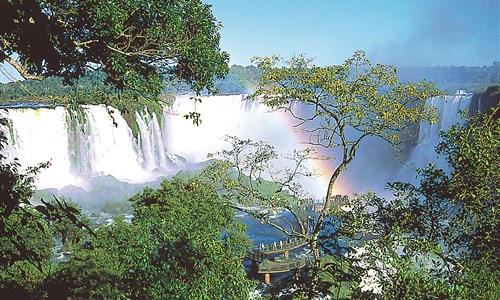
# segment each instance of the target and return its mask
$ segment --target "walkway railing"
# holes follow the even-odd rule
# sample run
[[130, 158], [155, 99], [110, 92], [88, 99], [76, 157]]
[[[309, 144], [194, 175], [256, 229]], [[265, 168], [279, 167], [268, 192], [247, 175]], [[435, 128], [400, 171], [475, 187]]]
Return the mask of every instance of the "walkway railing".
[[284, 240], [267, 244], [262, 243], [257, 247], [252, 248], [251, 252], [257, 253], [260, 252], [266, 254], [280, 253], [293, 250], [307, 245], [307, 241], [303, 238], [292, 238], [290, 239]]
[[245, 257], [257, 262], [261, 263], [262, 262], [268, 258], [268, 254], [262, 253], [264, 252], [257, 251], [253, 251], [251, 252], [247, 252], [246, 256]]
[[275, 262], [268, 260], [264, 260], [258, 267], [258, 273], [268, 273], [266, 274], [277, 273], [288, 272], [298, 268], [303, 268], [306, 264], [306, 260], [303, 258], [299, 259], [291, 259], [284, 261], [279, 261]]

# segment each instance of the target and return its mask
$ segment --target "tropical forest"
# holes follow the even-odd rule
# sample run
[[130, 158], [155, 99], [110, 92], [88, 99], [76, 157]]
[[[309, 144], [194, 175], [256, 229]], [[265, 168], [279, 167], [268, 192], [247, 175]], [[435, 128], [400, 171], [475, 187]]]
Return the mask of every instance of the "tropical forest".
[[497, 0], [459, 1], [335, 1], [107, 0], [0, 0], [0, 299], [411, 299], [500, 299], [500, 81], [499, 4]]

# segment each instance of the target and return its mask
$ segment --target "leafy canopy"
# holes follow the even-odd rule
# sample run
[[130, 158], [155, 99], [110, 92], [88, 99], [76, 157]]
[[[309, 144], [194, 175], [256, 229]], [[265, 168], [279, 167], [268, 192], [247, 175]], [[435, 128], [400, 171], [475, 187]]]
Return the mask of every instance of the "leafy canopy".
[[450, 170], [450, 174], [431, 165], [419, 171], [422, 179], [419, 186], [397, 183], [390, 185], [399, 197], [385, 210], [387, 219], [395, 223], [387, 227], [399, 226], [403, 233], [407, 231], [420, 240], [427, 240], [429, 247], [436, 247], [448, 254], [450, 264], [456, 264], [462, 260], [462, 265], [472, 258], [476, 259], [495, 256], [498, 252], [500, 223], [500, 213], [497, 208], [499, 204], [500, 180], [500, 173], [496, 165], [500, 158], [500, 120], [493, 115], [499, 110], [498, 105], [492, 114], [479, 114], [466, 119], [467, 123], [463, 125], [454, 125], [447, 131], [442, 133], [442, 140], [435, 149], [437, 153], [445, 156]]
[[500, 174], [496, 165], [500, 158], [500, 121], [498, 117], [499, 105], [490, 113], [479, 114], [465, 119], [466, 123], [462, 125], [455, 125], [441, 135], [442, 140], [435, 149], [437, 153], [446, 157], [450, 171], [446, 172], [431, 165], [418, 171], [421, 178], [419, 186], [406, 183], [397, 182], [390, 185], [396, 196], [392, 201], [374, 198], [367, 202], [373, 208], [364, 214], [364, 219], [371, 219], [370, 231], [379, 236], [373, 242], [369, 256], [383, 262], [384, 266], [390, 266], [392, 272], [380, 273], [380, 284], [384, 285], [380, 299], [391, 299], [395, 297], [409, 299], [496, 299], [500, 296], [499, 273], [500, 217], [498, 209], [499, 199]]
[[140, 193], [131, 198], [135, 210], [131, 225], [120, 218], [114, 218], [113, 225], [96, 229], [96, 236], [90, 239], [86, 245], [74, 252], [70, 261], [50, 277], [44, 289], [50, 297], [100, 298], [155, 299], [241, 299], [248, 298], [250, 283], [246, 276], [241, 259], [251, 244], [244, 232], [244, 226], [235, 219], [234, 211], [219, 198], [213, 186], [199, 177], [188, 179], [163, 180], [159, 189], [146, 188]]
[[[369, 136], [377, 136], [397, 147], [409, 133], [413, 125], [421, 120], [429, 122], [435, 121], [435, 114], [433, 108], [425, 106], [423, 100], [440, 93], [431, 84], [423, 81], [418, 83], [402, 83], [398, 81], [396, 68], [380, 64], [374, 65], [365, 57], [364, 51], [358, 51], [341, 65], [320, 67], [311, 64], [311, 60], [301, 56], [295, 57], [287, 61], [277, 57], [254, 58], [254, 61], [262, 71], [261, 82], [252, 97], [271, 107], [290, 112], [298, 121], [297, 126], [307, 135], [306, 142], [327, 148], [339, 147], [342, 151], [340, 162], [331, 177], [326, 200], [333, 197], [333, 184], [340, 173], [354, 158], [362, 140]], [[305, 105], [308, 109], [299, 109], [298, 104]]]
[[[275, 109], [289, 112], [297, 121], [296, 127], [302, 131], [306, 143], [326, 148], [337, 148], [341, 151], [330, 178], [324, 202], [306, 235], [314, 257], [311, 267], [310, 278], [307, 294], [311, 299], [320, 286], [321, 248], [319, 237], [327, 221], [337, 217], [331, 209], [339, 210], [340, 205], [333, 205], [335, 201], [334, 185], [338, 177], [354, 159], [362, 141], [369, 137], [377, 137], [383, 139], [398, 149], [399, 145], [411, 136], [413, 126], [421, 121], [434, 122], [436, 118], [434, 108], [425, 106], [425, 99], [440, 94], [433, 84], [424, 81], [417, 83], [403, 83], [398, 80], [397, 71], [394, 67], [379, 64], [373, 65], [365, 56], [364, 51], [357, 51], [341, 65], [320, 67], [312, 64], [312, 60], [299, 56], [286, 60], [276, 56], [270, 57], [257, 57], [252, 60], [262, 72], [260, 82], [255, 92], [251, 97]], [[229, 156], [228, 162], [237, 168], [239, 161]], [[342, 264], [329, 271], [342, 273]], [[291, 176], [289, 182], [295, 182], [296, 176]]]
[[0, 61], [8, 61], [26, 78], [39, 78], [43, 76], [61, 76], [68, 82], [83, 75], [89, 69], [99, 67], [107, 73], [109, 81], [119, 88], [127, 87], [149, 95], [160, 94], [163, 80], [179, 79], [184, 80], [196, 91], [213, 88], [214, 77], [220, 77], [227, 73], [228, 54], [220, 50], [219, 46], [221, 25], [212, 14], [210, 6], [198, 0], [145, 1], [137, 0], [117, 1], [71, 0], [5, 0], [0, 2], [2, 17], [0, 21]]

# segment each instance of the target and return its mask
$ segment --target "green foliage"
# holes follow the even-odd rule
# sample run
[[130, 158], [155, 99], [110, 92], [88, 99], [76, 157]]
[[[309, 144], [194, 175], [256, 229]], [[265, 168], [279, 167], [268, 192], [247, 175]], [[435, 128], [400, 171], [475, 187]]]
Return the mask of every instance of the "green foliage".
[[[63, 105], [69, 108], [71, 122], [77, 119], [76, 125], [84, 127], [84, 118], [80, 117], [82, 111], [81, 104], [103, 104], [116, 108], [124, 117], [136, 138], [140, 130], [136, 119], [138, 114], [148, 113], [155, 116], [161, 124], [163, 117], [163, 110], [165, 106], [171, 104], [173, 100], [172, 94], [187, 92], [191, 89], [178, 81], [168, 84], [164, 91], [158, 98], [146, 97], [129, 89], [119, 90], [105, 84], [106, 75], [103, 71], [99, 70], [94, 72], [88, 72], [82, 77], [74, 81], [72, 86], [64, 85], [60, 78], [51, 77], [40, 80], [29, 80], [21, 82], [0, 84], [0, 101], [7, 105], [12, 102], [40, 102], [49, 106]], [[226, 77], [219, 79], [215, 83], [218, 93], [227, 94], [237, 93], [241, 94], [253, 92], [258, 82], [259, 70], [253, 66], [244, 67], [233, 65]], [[188, 119], [193, 119], [193, 124], [201, 124], [200, 114], [194, 111], [186, 115]], [[112, 115], [112, 109], [109, 114]]]
[[113, 214], [113, 215], [126, 213], [130, 213], [132, 210], [131, 203], [124, 200], [121, 201], [110, 201], [106, 202], [102, 210], [105, 213]]
[[61, 237], [66, 250], [79, 243], [88, 235], [86, 220], [76, 218], [80, 213], [79, 208], [73, 203], [64, 199], [59, 200], [55, 198], [47, 203], [42, 200], [43, 205], [34, 206], [30, 204], [21, 204], [19, 210], [15, 210], [6, 218], [2, 219], [5, 226], [0, 237], [0, 294], [14, 298], [26, 298], [35, 297], [37, 289], [50, 272], [52, 263], [53, 251], [55, 244], [55, 237]]
[[[45, 206], [33, 206], [30, 202], [30, 198], [33, 194], [34, 186], [34, 179], [37, 172], [44, 165], [29, 169], [25, 174], [19, 170], [19, 164], [16, 162], [11, 163], [5, 162], [5, 157], [0, 153], [0, 254], [0, 270], [8, 272], [11, 265], [17, 262], [26, 261], [35, 265], [40, 268], [43, 262], [49, 258], [51, 253], [50, 248], [53, 240], [46, 238], [50, 237], [45, 218], [49, 212]], [[5, 139], [3, 131], [0, 131], [0, 150], [3, 150]]]
[[[153, 232], [157, 233], [156, 250], [159, 256], [158, 264], [164, 269], [169, 269], [165, 274], [158, 274], [163, 279], [161, 284], [149, 276], [154, 275], [139, 269], [134, 274], [134, 280], [150, 280], [157, 285], [165, 284], [162, 289], [173, 297], [181, 299], [202, 297], [207, 298], [219, 297], [231, 299], [242, 297], [248, 293], [248, 285], [240, 260], [244, 255], [247, 248], [251, 246], [248, 239], [244, 234], [242, 225], [236, 222], [232, 208], [220, 200], [213, 187], [196, 177], [186, 182], [176, 178], [172, 182], [164, 181], [158, 191], [145, 189], [143, 193], [131, 199], [134, 204], [134, 223]], [[162, 226], [157, 226], [159, 220]], [[185, 286], [189, 281], [189, 287]], [[170, 282], [164, 281], [168, 278]]]
[[52, 257], [52, 252], [55, 242], [47, 223], [46, 223], [43, 215], [30, 207], [26, 207], [23, 211], [14, 211], [8, 218], [4, 219], [4, 228], [0, 237], [0, 294], [7, 294], [12, 293], [13, 296], [20, 293], [31, 292], [42, 281], [45, 268], [49, 264]]
[[[500, 214], [498, 210], [500, 189], [500, 171], [497, 167], [500, 160], [500, 119], [496, 117], [500, 108], [498, 104], [489, 114], [477, 115], [466, 119], [468, 125], [455, 125], [442, 134], [443, 141], [436, 147], [436, 152], [446, 156], [451, 171], [449, 191], [452, 196], [451, 202], [460, 221], [459, 229], [463, 232], [460, 241], [466, 245], [475, 258], [496, 254], [500, 243]], [[452, 224], [452, 228], [456, 225]]]
[[[65, 227], [70, 228], [85, 227], [84, 223], [77, 219], [80, 212], [74, 205], [54, 198], [52, 202], [41, 201], [41, 205], [34, 205], [29, 201], [34, 192], [34, 182], [37, 172], [48, 164], [42, 164], [36, 167], [29, 168], [25, 171], [20, 171], [18, 161], [6, 162], [6, 157], [0, 153], [0, 294], [14, 298], [26, 298], [44, 278], [45, 274], [49, 268], [55, 242], [52, 232], [51, 224], [60, 224], [59, 231], [63, 232]], [[3, 130], [0, 130], [0, 152], [4, 150], [6, 139]], [[1, 124], [5, 126], [5, 120], [1, 120]]]
[[[137, 93], [130, 89], [118, 90], [105, 84], [106, 75], [103, 71], [87, 72], [83, 77], [75, 81], [72, 86], [64, 85], [61, 79], [54, 77], [46, 78], [40, 81], [36, 80], [29, 80], [21, 82], [0, 84], [0, 100], [7, 105], [12, 102], [35, 102], [44, 104], [50, 107], [54, 107], [59, 105], [67, 107], [69, 112], [69, 121], [73, 124], [75, 130], [83, 130], [75, 127], [84, 126], [85, 119], [81, 105], [86, 104], [96, 105], [103, 104], [110, 106], [118, 110], [123, 116], [132, 130], [133, 134], [137, 137], [139, 130], [136, 118], [138, 114], [148, 113], [155, 116], [161, 122], [163, 119], [163, 107], [172, 101], [172, 97], [168, 95], [163, 95], [159, 97], [147, 97]], [[112, 116], [113, 109], [109, 109], [110, 116]]]
[[177, 178], [184, 180], [188, 180], [199, 175], [199, 172], [196, 170], [180, 170], [179, 173], [178, 171], [174, 177]]
[[[220, 151], [217, 155], [218, 159], [213, 161], [202, 170], [202, 174], [214, 183], [223, 197], [236, 208], [280, 230], [291, 237], [307, 238], [308, 230], [308, 217], [306, 211], [307, 202], [302, 186], [294, 181], [299, 177], [308, 177], [314, 174], [305, 167], [305, 162], [315, 156], [312, 149], [297, 150], [287, 157], [292, 164], [279, 170], [273, 167], [279, 157], [273, 146], [264, 142], [257, 142], [250, 140], [243, 140], [229, 135], [226, 139], [231, 145], [231, 149]], [[285, 211], [292, 214], [296, 223], [279, 224], [273, 217], [276, 211]]]
[[91, 94], [102, 91], [108, 94], [117, 94], [117, 90], [105, 84], [106, 74], [99, 70], [85, 73], [81, 78], [74, 80], [72, 85], [65, 85], [62, 78], [56, 77], [48, 77], [41, 80], [25, 80], [16, 82], [0, 83], [0, 99], [5, 102], [12, 101], [52, 101], [60, 103], [66, 103], [70, 101], [65, 99], [77, 94]]
[[[397, 148], [404, 138], [408, 138], [412, 130], [412, 126], [420, 121], [435, 122], [435, 115], [433, 107], [426, 107], [423, 100], [439, 94], [432, 84], [424, 82], [414, 83], [399, 83], [396, 69], [382, 64], [372, 65], [362, 51], [358, 51], [342, 65], [319, 67], [311, 64], [311, 60], [299, 56], [286, 61], [278, 57], [255, 58], [254, 61], [262, 71], [261, 82], [252, 97], [271, 107], [290, 112], [299, 122], [300, 128], [308, 135], [306, 142], [327, 148], [340, 148], [342, 152], [330, 180], [325, 200], [325, 208], [315, 229], [316, 235], [321, 231], [322, 221], [330, 207], [334, 195], [333, 186], [338, 176], [350, 163], [354, 158], [362, 140], [370, 136], [379, 137]], [[307, 113], [302, 113], [294, 109], [295, 102], [310, 107]]]
[[[58, 217], [53, 217], [50, 223], [50, 228], [58, 239], [60, 237], [65, 250], [81, 245], [88, 236], [89, 231], [85, 229], [90, 227], [90, 222], [86, 217], [82, 216], [78, 219], [78, 223], [75, 223], [75, 218], [63, 214]], [[79, 214], [81, 214], [81, 209], [78, 204], [69, 199], [62, 198], [60, 199], [55, 199], [48, 202], [46, 204], [56, 208], [61, 203], [65, 203], [66, 207]]]
[[217, 81], [216, 86], [220, 93], [227, 94], [248, 94], [253, 92], [257, 86], [260, 80], [259, 76], [261, 73], [257, 67], [253, 66], [249, 66], [243, 67], [238, 65], [234, 65], [230, 67], [228, 74], [224, 78]]
[[[500, 272], [498, 254], [500, 242], [499, 199], [500, 174], [496, 165], [499, 160], [500, 120], [496, 116], [499, 108], [498, 104], [491, 112], [466, 118], [467, 124], [453, 126], [447, 131], [442, 133], [442, 140], [436, 148], [437, 152], [446, 157], [450, 171], [446, 172], [431, 165], [419, 171], [421, 178], [419, 186], [398, 182], [389, 185], [397, 197], [390, 201], [377, 198], [368, 199], [366, 205], [372, 207], [371, 211], [355, 213], [370, 221], [369, 231], [378, 237], [363, 247], [367, 250], [362, 260], [370, 262], [370, 267], [377, 270], [378, 282], [383, 288], [377, 299], [391, 299], [395, 297], [409, 299], [498, 299], [500, 282]], [[358, 288], [355, 293], [362, 293]]]
[[[499, 201], [500, 174], [496, 165], [500, 158], [498, 150], [500, 146], [500, 121], [493, 116], [498, 109], [498, 105], [491, 114], [475, 115], [467, 119], [467, 125], [454, 125], [447, 131], [442, 133], [443, 141], [438, 144], [436, 151], [446, 157], [451, 171], [449, 175], [443, 171], [431, 166], [420, 171], [422, 179], [419, 187], [398, 183], [390, 185], [400, 197], [395, 208], [387, 208], [392, 210], [390, 219], [396, 221], [401, 229], [413, 231], [420, 229], [418, 237], [436, 244], [440, 244], [444, 251], [450, 251], [454, 260], [459, 261], [464, 257], [477, 259], [481, 257], [492, 256], [498, 251], [500, 220], [500, 214], [497, 209]], [[452, 249], [466, 249], [453, 253]]]
[[140, 193], [131, 198], [134, 209], [134, 216], [131, 224], [125, 222], [123, 218], [114, 218], [112, 226], [99, 228], [96, 233], [82, 248], [74, 252], [70, 261], [53, 274], [42, 289], [51, 299], [55, 294], [65, 298], [160, 299], [239, 299], [248, 297], [250, 283], [241, 264], [241, 260], [247, 248], [252, 245], [244, 233], [244, 226], [236, 221], [233, 210], [219, 199], [212, 186], [198, 176], [187, 180], [179, 179], [163, 181], [159, 189], [146, 188]]
[[[261, 71], [259, 86], [251, 97], [273, 108], [289, 112], [298, 122], [297, 128], [301, 129], [306, 136], [305, 141], [313, 145], [328, 148], [339, 148], [341, 153], [330, 179], [324, 203], [318, 215], [311, 220], [305, 212], [304, 207], [308, 201], [296, 180], [302, 176], [310, 176], [314, 174], [304, 168], [304, 161], [315, 157], [313, 151], [295, 152], [292, 157], [292, 168], [280, 171], [273, 171], [272, 162], [278, 156], [270, 145], [235, 139], [231, 140], [232, 150], [220, 152], [223, 161], [212, 174], [229, 191], [236, 190], [236, 202], [246, 205], [258, 205], [261, 210], [250, 214], [289, 235], [305, 238], [312, 250], [313, 258], [305, 291], [307, 297], [312, 298], [317, 292], [325, 292], [325, 285], [321, 281], [321, 245], [319, 237], [327, 221], [337, 218], [332, 209], [336, 207], [333, 188], [336, 180], [342, 171], [352, 162], [362, 141], [371, 136], [381, 138], [397, 148], [412, 130], [412, 126], [420, 121], [435, 122], [434, 108], [425, 106], [424, 100], [440, 93], [432, 84], [424, 82], [412, 83], [399, 83], [396, 68], [380, 64], [372, 65], [362, 51], [358, 51], [342, 65], [319, 67], [311, 64], [311, 61], [303, 56], [294, 57], [286, 61], [276, 56], [256, 58], [253, 61]], [[290, 229], [270, 221], [268, 211], [282, 209], [291, 213], [298, 225]], [[275, 180], [280, 188], [268, 195], [262, 195], [261, 191], [252, 186], [252, 182], [266, 175]], [[342, 264], [336, 265], [330, 264], [330, 272], [341, 272]], [[236, 170], [238, 180], [231, 180], [228, 170]], [[294, 195], [293, 201], [282, 196], [283, 191]], [[253, 179], [246, 183], [243, 175], [248, 176]]]
[[[312, 149], [296, 151], [288, 157], [291, 166], [278, 170], [273, 165], [278, 156], [273, 147], [265, 143], [243, 140], [233, 137], [227, 138], [233, 148], [218, 153], [219, 159], [205, 170], [223, 193], [235, 206], [290, 236], [304, 238], [311, 248], [313, 259], [306, 277], [298, 293], [310, 298], [319, 293], [327, 293], [331, 283], [321, 279], [332, 275], [342, 283], [359, 277], [362, 270], [345, 270], [343, 259], [333, 259], [350, 249], [351, 245], [335, 249], [326, 247], [324, 241], [329, 238], [342, 238], [353, 242], [359, 238], [358, 225], [368, 226], [364, 218], [341, 220], [341, 206], [334, 197], [333, 186], [338, 176], [354, 159], [361, 142], [369, 136], [379, 137], [396, 147], [408, 136], [413, 124], [423, 121], [435, 122], [434, 108], [424, 106], [424, 100], [440, 93], [431, 84], [424, 82], [404, 84], [398, 81], [396, 69], [390, 66], [370, 64], [362, 51], [358, 51], [342, 65], [319, 67], [311, 64], [311, 60], [299, 56], [286, 61], [278, 57], [265, 57], [253, 59], [261, 71], [259, 85], [251, 97], [273, 108], [286, 111], [299, 121], [297, 126], [307, 135], [306, 141], [313, 145], [329, 148], [340, 148], [342, 152], [330, 180], [324, 203], [318, 215], [311, 216], [306, 209], [309, 201], [297, 180], [301, 176], [309, 177], [315, 175], [303, 165], [309, 159], [317, 158]], [[293, 217], [295, 224], [282, 225], [272, 220], [271, 215], [276, 210], [288, 211]], [[321, 251], [331, 251], [332, 262], [321, 265]], [[266, 187], [267, 194], [262, 192], [262, 178], [271, 178], [275, 185]], [[326, 232], [325, 228], [330, 226], [334, 231]], [[257, 206], [258, 210], [248, 209], [249, 206]], [[296, 109], [297, 104], [302, 105], [300, 110]]]
[[[41, 268], [27, 261], [17, 261], [10, 266], [8, 270], [1, 269], [0, 274], [0, 293], [4, 299], [37, 299], [36, 295], [38, 286], [46, 279], [46, 274], [50, 273], [51, 266], [47, 263], [43, 264]], [[44, 239], [35, 237], [36, 242], [39, 246], [46, 247]]]
[[26, 298], [35, 291], [37, 287], [44, 279], [50, 267], [55, 240], [52, 234], [53, 230], [60, 232], [65, 240], [74, 242], [81, 237], [83, 223], [76, 219], [79, 211], [64, 201], [43, 202], [43, 205], [34, 206], [29, 202], [29, 198], [23, 198], [30, 195], [33, 190], [31, 184], [32, 177], [17, 172], [17, 166], [2, 163], [1, 177], [5, 179], [9, 177], [12, 181], [2, 181], [1, 193], [10, 197], [1, 197], [0, 260], [0, 294], [14, 298]]
[[[124, 263], [123, 251], [133, 251], [131, 240], [141, 233], [124, 222], [124, 218], [116, 217], [112, 226], [101, 228], [95, 231], [95, 236], [88, 242], [83, 245], [83, 247], [74, 249], [71, 259], [66, 263], [61, 263], [55, 271], [49, 275], [40, 287], [38, 292], [41, 297], [49, 299], [124, 299], [126, 294], [122, 277], [127, 271], [127, 267]], [[130, 247], [122, 247], [130, 242]]]
[[[354, 152], [357, 148], [359, 139], [368, 136], [377, 136], [396, 146], [401, 142], [399, 133], [408, 129], [409, 125], [422, 120], [430, 122], [435, 119], [432, 108], [425, 106], [420, 102], [439, 93], [430, 83], [405, 84], [398, 81], [396, 68], [379, 64], [374, 66], [366, 59], [363, 51], [358, 51], [342, 65], [322, 67], [311, 65], [309, 60], [301, 56], [285, 61], [277, 57], [269, 58], [256, 58], [255, 61], [263, 72], [260, 85], [253, 97], [262, 97], [262, 102], [272, 107], [290, 111], [292, 102], [297, 102], [312, 106], [316, 109], [308, 116], [294, 115], [305, 124], [315, 122], [309, 130], [313, 130], [309, 141], [325, 147], [343, 147]], [[360, 133], [346, 140], [344, 127], [349, 127]], [[279, 64], [286, 64], [281, 68]]]
[[[26, 77], [39, 75], [62, 77], [68, 82], [84, 75], [89, 68], [100, 66], [108, 76], [106, 80], [121, 89], [127, 87], [144, 94], [156, 96], [161, 92], [163, 79], [183, 79], [196, 91], [200, 91], [204, 88], [212, 89], [214, 77], [220, 77], [227, 73], [228, 54], [220, 50], [219, 45], [221, 24], [214, 17], [209, 6], [198, 0], [150, 1], [92, 1], [88, 0], [76, 1], [35, 1], [0, 1], [0, 9], [2, 13], [0, 53], [0, 61], [8, 60]], [[18, 54], [17, 61], [10, 59], [11, 54]]]

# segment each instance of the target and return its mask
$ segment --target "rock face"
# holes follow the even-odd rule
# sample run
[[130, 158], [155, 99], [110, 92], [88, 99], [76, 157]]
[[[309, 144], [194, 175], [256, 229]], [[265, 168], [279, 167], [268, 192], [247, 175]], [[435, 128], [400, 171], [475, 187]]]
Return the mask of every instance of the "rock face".
[[488, 87], [484, 93], [476, 94], [472, 96], [470, 108], [469, 115], [477, 111], [485, 112], [500, 103], [500, 85], [495, 85], [497, 86], [492, 86]]

